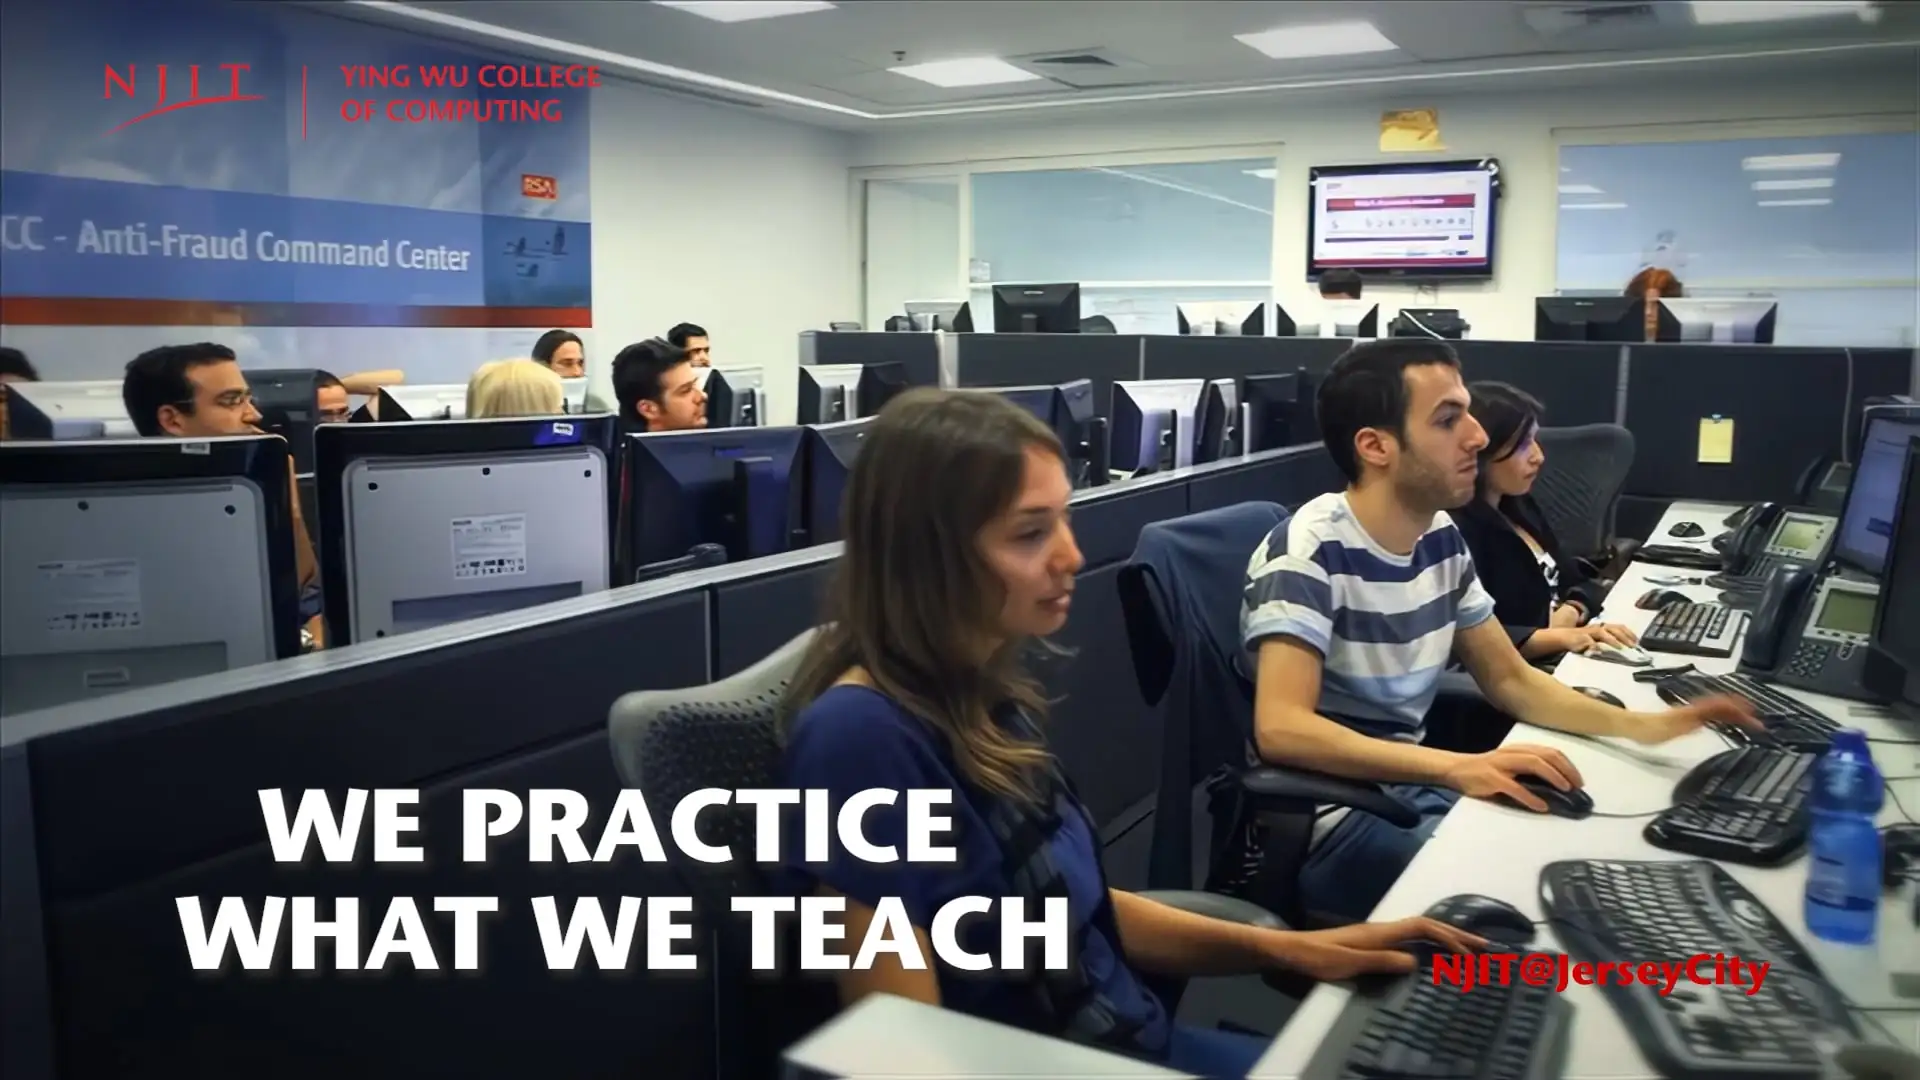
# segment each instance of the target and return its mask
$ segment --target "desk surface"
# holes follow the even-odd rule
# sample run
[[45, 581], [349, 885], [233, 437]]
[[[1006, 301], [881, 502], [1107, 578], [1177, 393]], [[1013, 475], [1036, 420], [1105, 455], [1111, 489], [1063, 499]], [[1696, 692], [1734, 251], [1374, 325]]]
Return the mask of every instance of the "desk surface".
[[[1595, 804], [1595, 816], [1574, 822], [1470, 799], [1461, 799], [1372, 915], [1376, 922], [1417, 915], [1447, 896], [1474, 892], [1505, 900], [1537, 920], [1543, 917], [1537, 878], [1545, 863], [1572, 858], [1681, 859], [1687, 856], [1654, 848], [1641, 835], [1650, 815], [1670, 804], [1672, 787], [1692, 766], [1727, 748], [1718, 737], [1704, 730], [1652, 748], [1612, 739], [1587, 739], [1517, 724], [1507, 739], [1562, 749], [1581, 772]], [[1829, 945], [1807, 933], [1801, 908], [1807, 865], [1804, 857], [1775, 869], [1720, 864], [1760, 899], [1808, 947], [1831, 980], [1903, 1044], [1920, 1050], [1920, 1000], [1895, 998], [1888, 971], [1875, 950]], [[1569, 1080], [1633, 1080], [1657, 1077], [1617, 1015], [1595, 988], [1575, 986], [1565, 992], [1576, 1012], [1567, 1073]], [[1267, 1080], [1298, 1078], [1352, 992], [1339, 984], [1321, 984], [1304, 1001], [1249, 1077]], [[1570, 685], [1605, 689], [1636, 711], [1664, 709], [1653, 687], [1632, 681], [1633, 668], [1571, 655], [1558, 664], [1556, 676]], [[1920, 819], [1920, 746], [1874, 744], [1873, 757], [1892, 782], [1881, 824]], [[1733, 506], [1679, 502], [1671, 505], [1650, 542], [1708, 544]], [[1649, 588], [1648, 576], [1703, 574], [1635, 562], [1615, 586], [1599, 619], [1643, 631], [1655, 613], [1634, 608], [1634, 600]], [[1920, 740], [1920, 730], [1853, 702], [1787, 690], [1792, 695], [1874, 738]], [[1735, 660], [1656, 655], [1656, 663], [1690, 662], [1707, 674], [1732, 672]], [[1677, 541], [1666, 533], [1680, 521], [1697, 521], [1707, 532], [1699, 541]], [[1707, 585], [1671, 585], [1698, 601], [1714, 601], [1719, 591]], [[1563, 949], [1548, 926], [1537, 929], [1536, 946]], [[1890, 901], [1882, 907], [1882, 926], [1894, 917]]]

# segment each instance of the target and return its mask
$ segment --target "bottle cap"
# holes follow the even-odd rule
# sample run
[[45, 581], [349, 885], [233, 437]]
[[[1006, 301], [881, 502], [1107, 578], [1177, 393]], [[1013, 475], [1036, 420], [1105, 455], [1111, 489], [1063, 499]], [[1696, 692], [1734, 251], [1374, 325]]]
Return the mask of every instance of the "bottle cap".
[[1863, 755], [1869, 755], [1868, 739], [1864, 730], [1848, 728], [1834, 732], [1831, 738], [1831, 749], [1846, 751]]

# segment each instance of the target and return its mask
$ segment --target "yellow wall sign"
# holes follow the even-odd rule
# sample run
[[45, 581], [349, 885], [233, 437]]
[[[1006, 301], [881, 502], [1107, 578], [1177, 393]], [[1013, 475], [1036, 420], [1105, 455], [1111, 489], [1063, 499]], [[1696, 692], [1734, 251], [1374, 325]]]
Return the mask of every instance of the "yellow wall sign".
[[1415, 152], [1445, 150], [1440, 134], [1437, 108], [1383, 111], [1380, 124], [1380, 151], [1385, 152]]

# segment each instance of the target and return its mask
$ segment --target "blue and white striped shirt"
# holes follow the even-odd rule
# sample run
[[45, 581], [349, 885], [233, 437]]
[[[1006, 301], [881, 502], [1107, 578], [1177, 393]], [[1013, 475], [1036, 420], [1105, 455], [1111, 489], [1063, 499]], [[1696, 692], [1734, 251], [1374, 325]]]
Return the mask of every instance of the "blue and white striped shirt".
[[1419, 742], [1443, 671], [1449, 662], [1456, 630], [1474, 627], [1494, 614], [1494, 603], [1478, 579], [1463, 537], [1448, 515], [1438, 513], [1409, 556], [1390, 553], [1372, 539], [1352, 513], [1344, 492], [1317, 496], [1271, 533], [1250, 557], [1241, 616], [1242, 643], [1253, 654], [1266, 637], [1291, 636], [1321, 652], [1324, 666], [1318, 711], [1369, 735]]

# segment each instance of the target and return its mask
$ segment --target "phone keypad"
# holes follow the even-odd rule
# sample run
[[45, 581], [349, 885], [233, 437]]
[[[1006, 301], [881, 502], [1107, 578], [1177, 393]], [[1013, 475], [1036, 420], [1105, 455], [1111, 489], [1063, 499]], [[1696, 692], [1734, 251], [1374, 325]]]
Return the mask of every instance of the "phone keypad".
[[1785, 666], [1785, 674], [1802, 679], [1812, 679], [1817, 677], [1834, 651], [1834, 645], [1829, 642], [1802, 639]]

